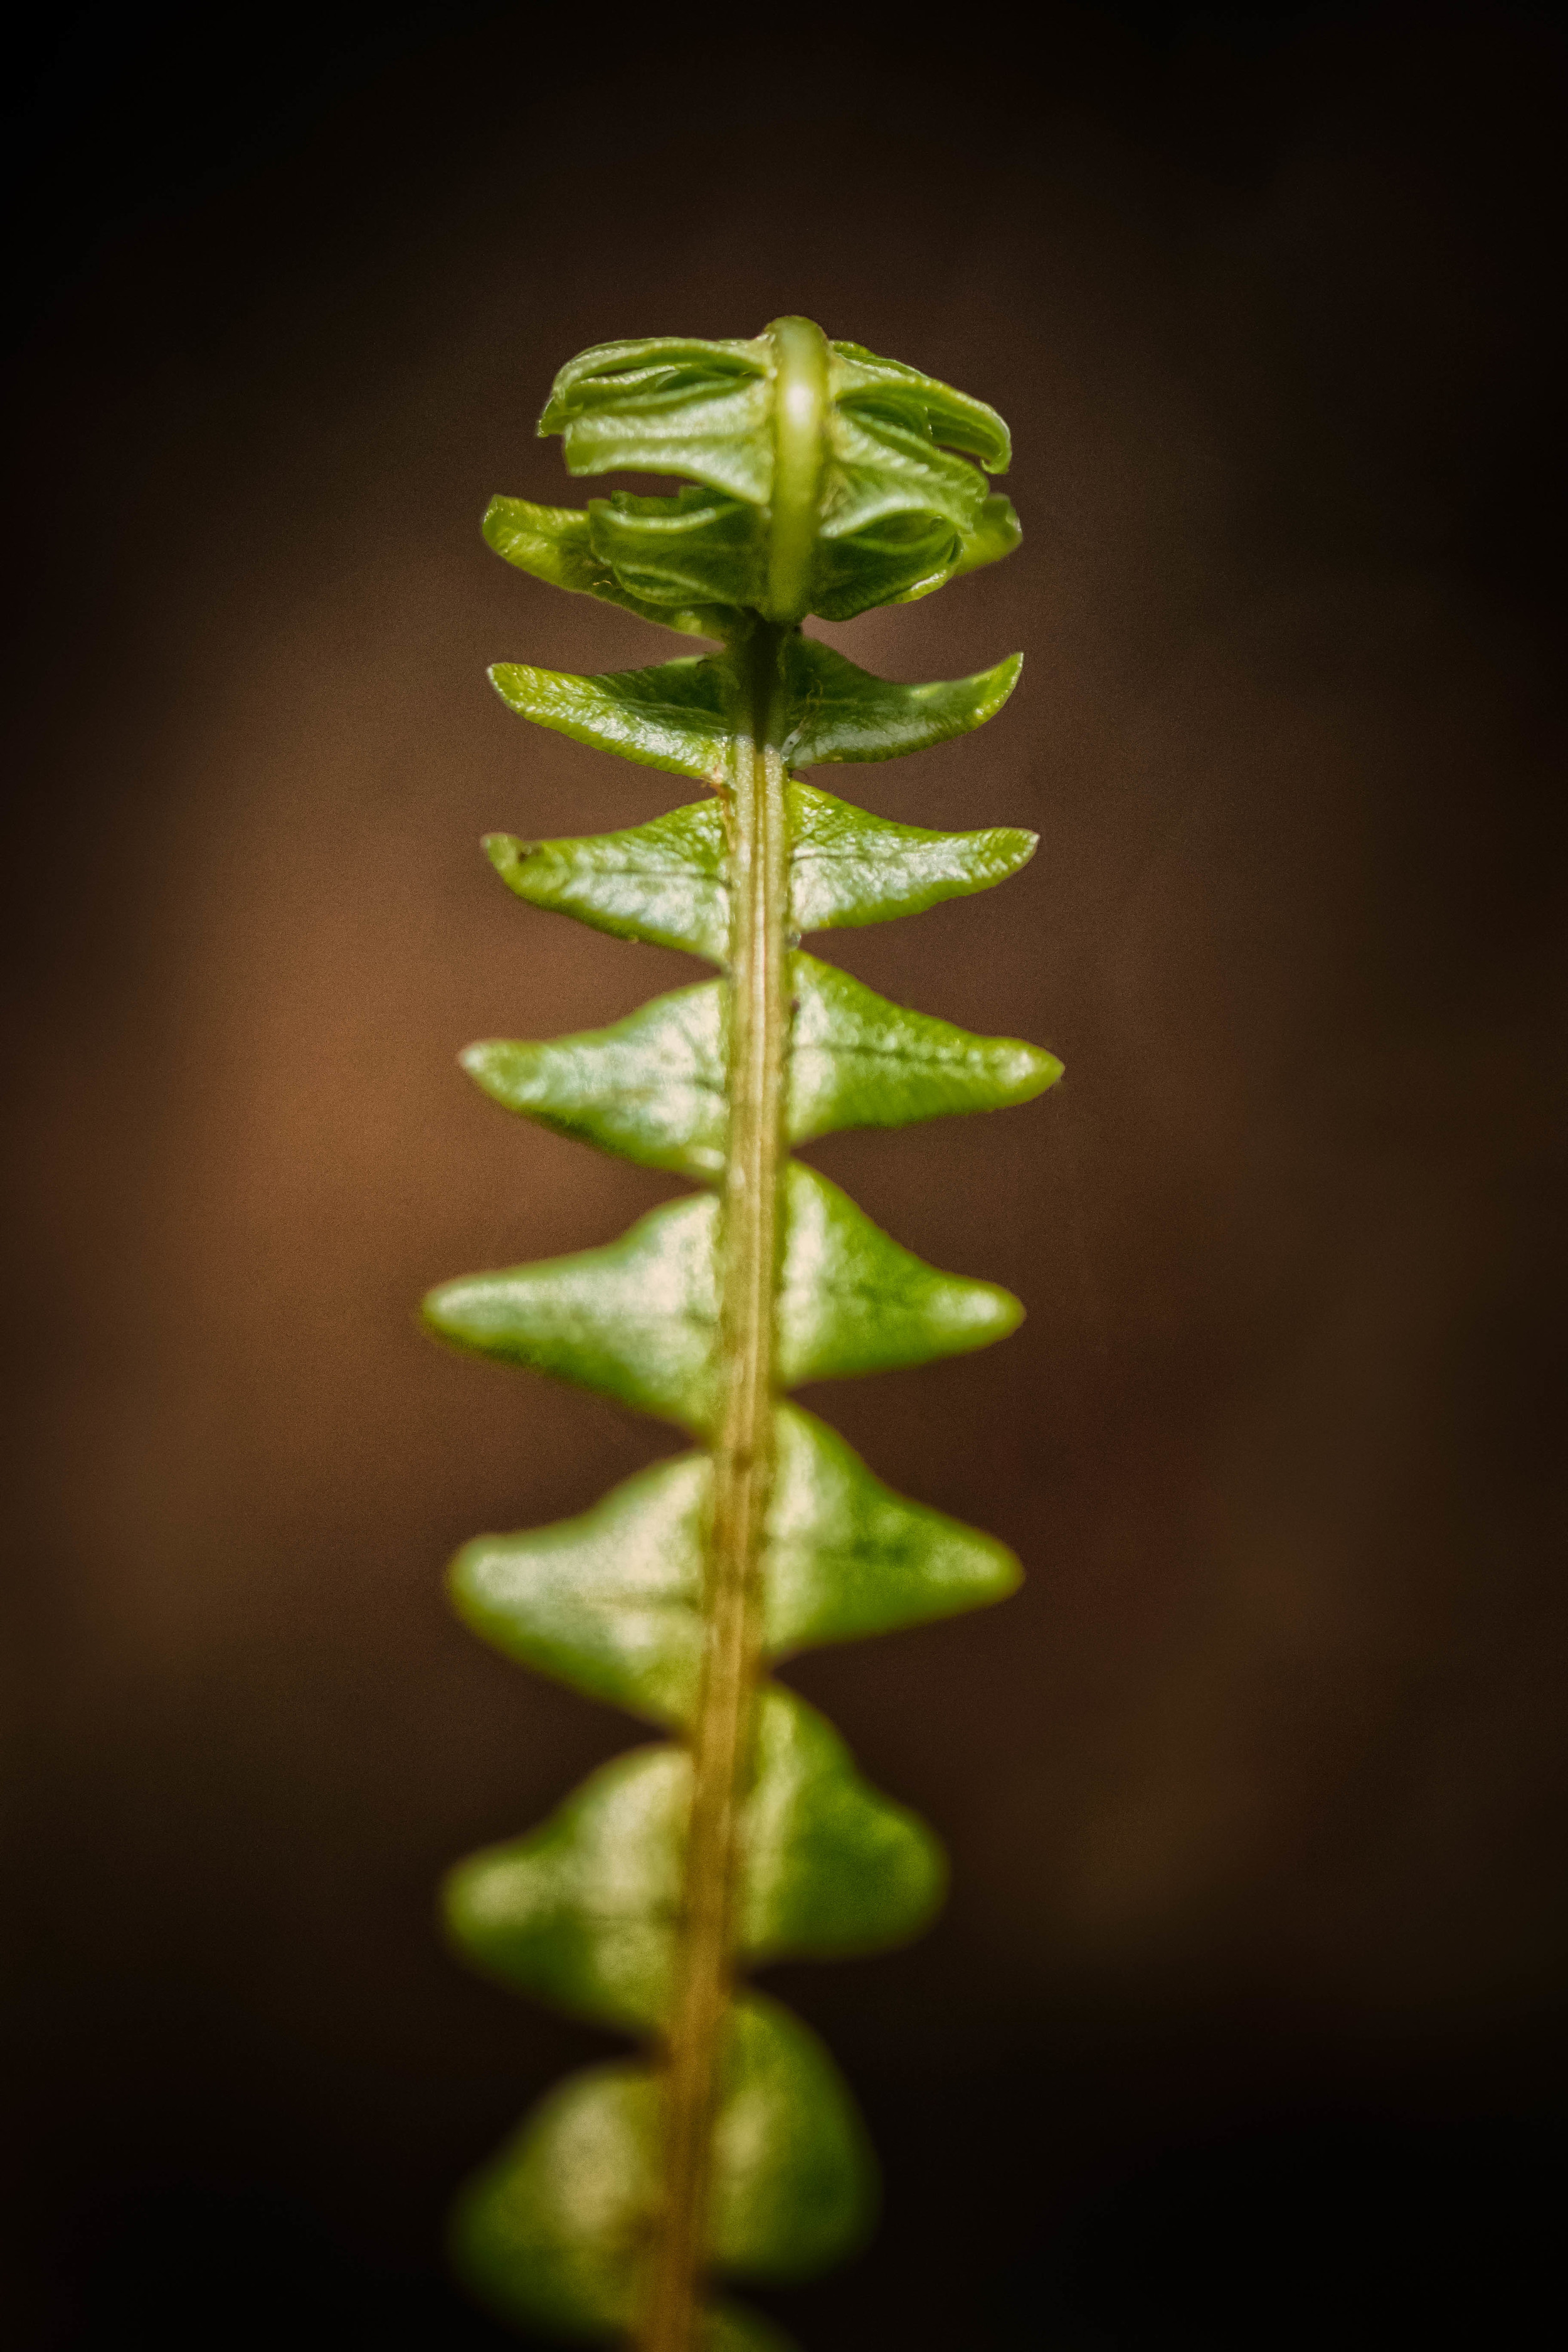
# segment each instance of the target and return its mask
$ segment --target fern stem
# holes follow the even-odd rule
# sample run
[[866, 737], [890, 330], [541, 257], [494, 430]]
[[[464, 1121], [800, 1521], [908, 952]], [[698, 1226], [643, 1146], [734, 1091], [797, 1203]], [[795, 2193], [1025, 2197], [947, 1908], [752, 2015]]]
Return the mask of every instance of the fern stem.
[[701, 2277], [708, 2168], [721, 2042], [731, 1988], [739, 1810], [743, 1798], [752, 1700], [760, 1667], [760, 1572], [764, 1518], [773, 1471], [774, 1306], [781, 1239], [784, 1087], [790, 1009], [786, 969], [788, 846], [784, 767], [778, 747], [783, 629], [762, 625], [738, 656], [747, 672], [750, 728], [736, 737], [726, 809], [732, 892], [730, 1070], [731, 1129], [722, 1207], [721, 1283], [721, 1399], [714, 1447], [713, 1511], [708, 1554], [706, 1650], [700, 1701], [692, 1736], [693, 1780], [678, 1988], [666, 2078], [666, 2197], [652, 2261], [645, 2352], [693, 2352]]

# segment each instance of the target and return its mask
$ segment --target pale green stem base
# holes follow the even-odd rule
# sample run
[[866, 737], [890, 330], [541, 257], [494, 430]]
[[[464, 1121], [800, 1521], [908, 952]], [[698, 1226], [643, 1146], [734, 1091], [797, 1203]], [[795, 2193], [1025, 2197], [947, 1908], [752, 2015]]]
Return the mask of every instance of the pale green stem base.
[[781, 1243], [784, 1097], [790, 1010], [786, 959], [788, 850], [784, 767], [777, 747], [782, 630], [762, 626], [742, 656], [750, 673], [751, 731], [737, 736], [726, 808], [733, 901], [729, 1078], [731, 1121], [723, 1196], [721, 1254], [721, 1337], [724, 1382], [714, 1448], [714, 1497], [707, 1570], [707, 1639], [701, 1694], [692, 1737], [694, 1775], [686, 1875], [681, 1958], [666, 2074], [666, 2194], [653, 2254], [642, 2344], [646, 2352], [692, 2352], [701, 2293], [709, 2159], [722, 2034], [731, 1988], [739, 1809], [744, 1795], [752, 1703], [760, 1668], [760, 1565], [773, 1456], [773, 1310]]

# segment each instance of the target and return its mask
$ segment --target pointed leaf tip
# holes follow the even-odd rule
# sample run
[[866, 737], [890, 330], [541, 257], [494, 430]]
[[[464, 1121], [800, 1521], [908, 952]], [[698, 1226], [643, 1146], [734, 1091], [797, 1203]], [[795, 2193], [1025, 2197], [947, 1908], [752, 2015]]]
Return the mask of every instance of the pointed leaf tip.
[[785, 654], [791, 730], [784, 746], [785, 759], [797, 767], [826, 762], [879, 761], [907, 754], [975, 730], [997, 713], [1014, 690], [1022, 667], [1023, 655], [1011, 656], [987, 671], [954, 680], [909, 686], [872, 677], [816, 638], [791, 639]]
[[989, 888], [1016, 873], [1034, 855], [1039, 836], [1018, 828], [992, 828], [951, 835], [884, 819], [802, 782], [789, 788], [795, 836], [791, 874], [792, 916], [798, 931], [868, 925], [918, 912], [947, 899]]
[[724, 777], [731, 725], [729, 674], [723, 664], [710, 656], [688, 656], [651, 667], [587, 676], [552, 672], [523, 663], [493, 664], [488, 673], [500, 698], [520, 715], [580, 742], [636, 761], [716, 784]]
[[1012, 554], [1022, 541], [1022, 525], [1011, 501], [998, 493], [985, 499], [972, 529], [965, 533], [952, 577], [959, 577]]
[[778, 1363], [784, 1386], [917, 1365], [984, 1347], [1008, 1335], [1024, 1317], [1023, 1304], [999, 1286], [935, 1270], [879, 1229], [847, 1195], [811, 1168], [792, 1161], [787, 1171], [788, 1224], [778, 1308]]
[[884, 1000], [853, 977], [803, 952], [793, 962], [795, 1002], [788, 1076], [789, 1138], [796, 1142], [855, 1125], [894, 1128], [941, 1116], [997, 1109], [1028, 1101], [1047, 1089], [1061, 1075], [1061, 1065], [1051, 1054], [1020, 1040], [982, 1036]]
[[1023, 1573], [1016, 1558], [995, 1538], [894, 1492], [881, 1482], [837, 1433], [798, 1407], [782, 1406], [778, 1413], [776, 1469], [769, 1512], [764, 1590], [766, 1639], [770, 1655], [779, 1657], [818, 1644], [858, 1639], [999, 1602], [1018, 1588]]
[[522, 899], [545, 910], [561, 913], [616, 937], [689, 950], [713, 962], [723, 962], [728, 948], [729, 898], [722, 816], [718, 803], [711, 800], [683, 806], [638, 826], [608, 835], [532, 842], [498, 834], [486, 837], [487, 853], [508, 887]]
[[503, 1107], [557, 1131], [644, 1164], [712, 1181], [722, 1173], [729, 1118], [724, 1060], [724, 1003], [719, 982], [707, 982], [658, 998], [605, 1029], [540, 1043], [490, 1040], [468, 1047], [459, 1061], [487, 1093]]
[[687, 1428], [704, 1429], [712, 1411], [717, 1305], [713, 1240], [716, 1202], [708, 1198], [676, 1202], [649, 1213], [615, 1244], [552, 1260], [458, 1278], [432, 1289], [423, 1307], [428, 1328], [453, 1345], [560, 1378]]

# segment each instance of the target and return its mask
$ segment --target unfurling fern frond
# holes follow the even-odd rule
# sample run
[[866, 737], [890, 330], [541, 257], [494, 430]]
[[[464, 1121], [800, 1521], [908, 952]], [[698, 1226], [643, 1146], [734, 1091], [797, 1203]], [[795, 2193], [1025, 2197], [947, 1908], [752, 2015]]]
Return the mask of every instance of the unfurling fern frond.
[[587, 678], [502, 663], [492, 678], [512, 709], [589, 744], [709, 785], [712, 797], [602, 838], [486, 842], [498, 872], [518, 897], [617, 936], [689, 950], [721, 971], [584, 1036], [470, 1046], [463, 1064], [497, 1102], [548, 1127], [707, 1188], [658, 1208], [605, 1248], [446, 1283], [426, 1303], [430, 1328], [455, 1345], [579, 1383], [672, 1423], [698, 1441], [563, 1526], [470, 1542], [452, 1570], [457, 1609], [499, 1650], [676, 1735], [606, 1765], [539, 1830], [459, 1865], [447, 1890], [450, 1932], [466, 1956], [500, 1982], [644, 2041], [644, 2055], [583, 2074], [552, 2095], [460, 2200], [455, 2242], [467, 2278], [500, 2313], [542, 2332], [670, 2352], [778, 2352], [773, 2325], [710, 2294], [713, 2279], [795, 2280], [830, 2263], [862, 2235], [874, 2200], [874, 2167], [851, 2101], [819, 2042], [743, 1978], [760, 1961], [876, 1950], [918, 1933], [941, 1899], [945, 1864], [929, 1831], [862, 1780], [836, 1732], [767, 1670], [795, 1652], [926, 1621], [1005, 1598], [1019, 1571], [1001, 1545], [884, 1487], [834, 1432], [783, 1398], [802, 1382], [931, 1361], [1005, 1337], [1023, 1310], [994, 1286], [939, 1272], [900, 1247], [787, 1147], [832, 1131], [1026, 1102], [1061, 1074], [1051, 1054], [898, 1007], [796, 946], [801, 933], [889, 919], [1005, 879], [1036, 845], [1018, 830], [939, 834], [879, 818], [795, 778], [794, 767], [896, 757], [980, 726], [1013, 690], [1018, 657], [973, 677], [912, 688], [876, 679], [799, 629], [809, 613], [833, 619], [923, 595], [1017, 543], [1016, 518], [985, 481], [1009, 463], [1007, 430], [990, 407], [789, 318], [751, 341], [659, 340], [595, 347], [562, 370], [542, 422], [578, 476], [620, 467], [687, 478], [675, 496], [593, 499], [583, 512], [497, 498], [484, 521], [490, 545], [532, 575], [721, 645], [722, 651]]

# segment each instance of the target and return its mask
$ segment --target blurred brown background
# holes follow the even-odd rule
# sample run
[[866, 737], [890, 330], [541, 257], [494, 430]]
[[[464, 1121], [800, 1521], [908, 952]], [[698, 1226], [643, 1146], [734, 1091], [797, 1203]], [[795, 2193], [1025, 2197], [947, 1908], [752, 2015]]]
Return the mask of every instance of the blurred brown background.
[[887, 2160], [889, 2217], [853, 2270], [773, 2304], [812, 2352], [1411, 2342], [1438, 2317], [1504, 2332], [1543, 2289], [1563, 2072], [1563, 1114], [1562, 231], [1568, 50], [1545, 13], [1521, 8], [1045, 9], [1026, 68], [978, 16], [924, 44], [886, 19], [808, 18], [752, 37], [719, 17], [325, 6], [314, 11], [56, 10], [19, 54], [8, 383], [11, 817], [4, 864], [15, 1125], [8, 1430], [17, 2074], [16, 2342], [36, 2347], [507, 2341], [442, 2282], [442, 2201], [547, 2080], [605, 2044], [461, 1975], [433, 1933], [431, 1885], [451, 1858], [528, 1824], [630, 1733], [625, 1720], [503, 1666], [445, 1613], [440, 1566], [466, 1535], [574, 1512], [669, 1439], [595, 1401], [438, 1353], [411, 1320], [431, 1280], [607, 1239], [670, 1187], [503, 1118], [454, 1068], [468, 1039], [608, 1020], [693, 969], [522, 910], [493, 881], [476, 838], [631, 824], [689, 793], [517, 723], [483, 683], [491, 658], [591, 669], [659, 656], [652, 632], [507, 572], [477, 536], [487, 495], [574, 496], [532, 425], [555, 365], [586, 342], [633, 332], [746, 333], [791, 310], [992, 399], [1014, 425], [1022, 554], [931, 601], [829, 633], [870, 668], [918, 678], [1027, 653], [1018, 698], [980, 739], [839, 779], [851, 796], [913, 822], [1036, 826], [1037, 861], [994, 895], [826, 944], [884, 992], [1058, 1050], [1065, 1085], [1023, 1112], [824, 1145], [812, 1156], [922, 1255], [1019, 1290], [1031, 1318], [987, 1357], [812, 1395], [891, 1483], [1004, 1534], [1031, 1579], [1005, 1611], [802, 1662], [792, 1676], [952, 1843], [956, 1886], [940, 1929], [906, 1955], [777, 1976], [856, 2079]]

